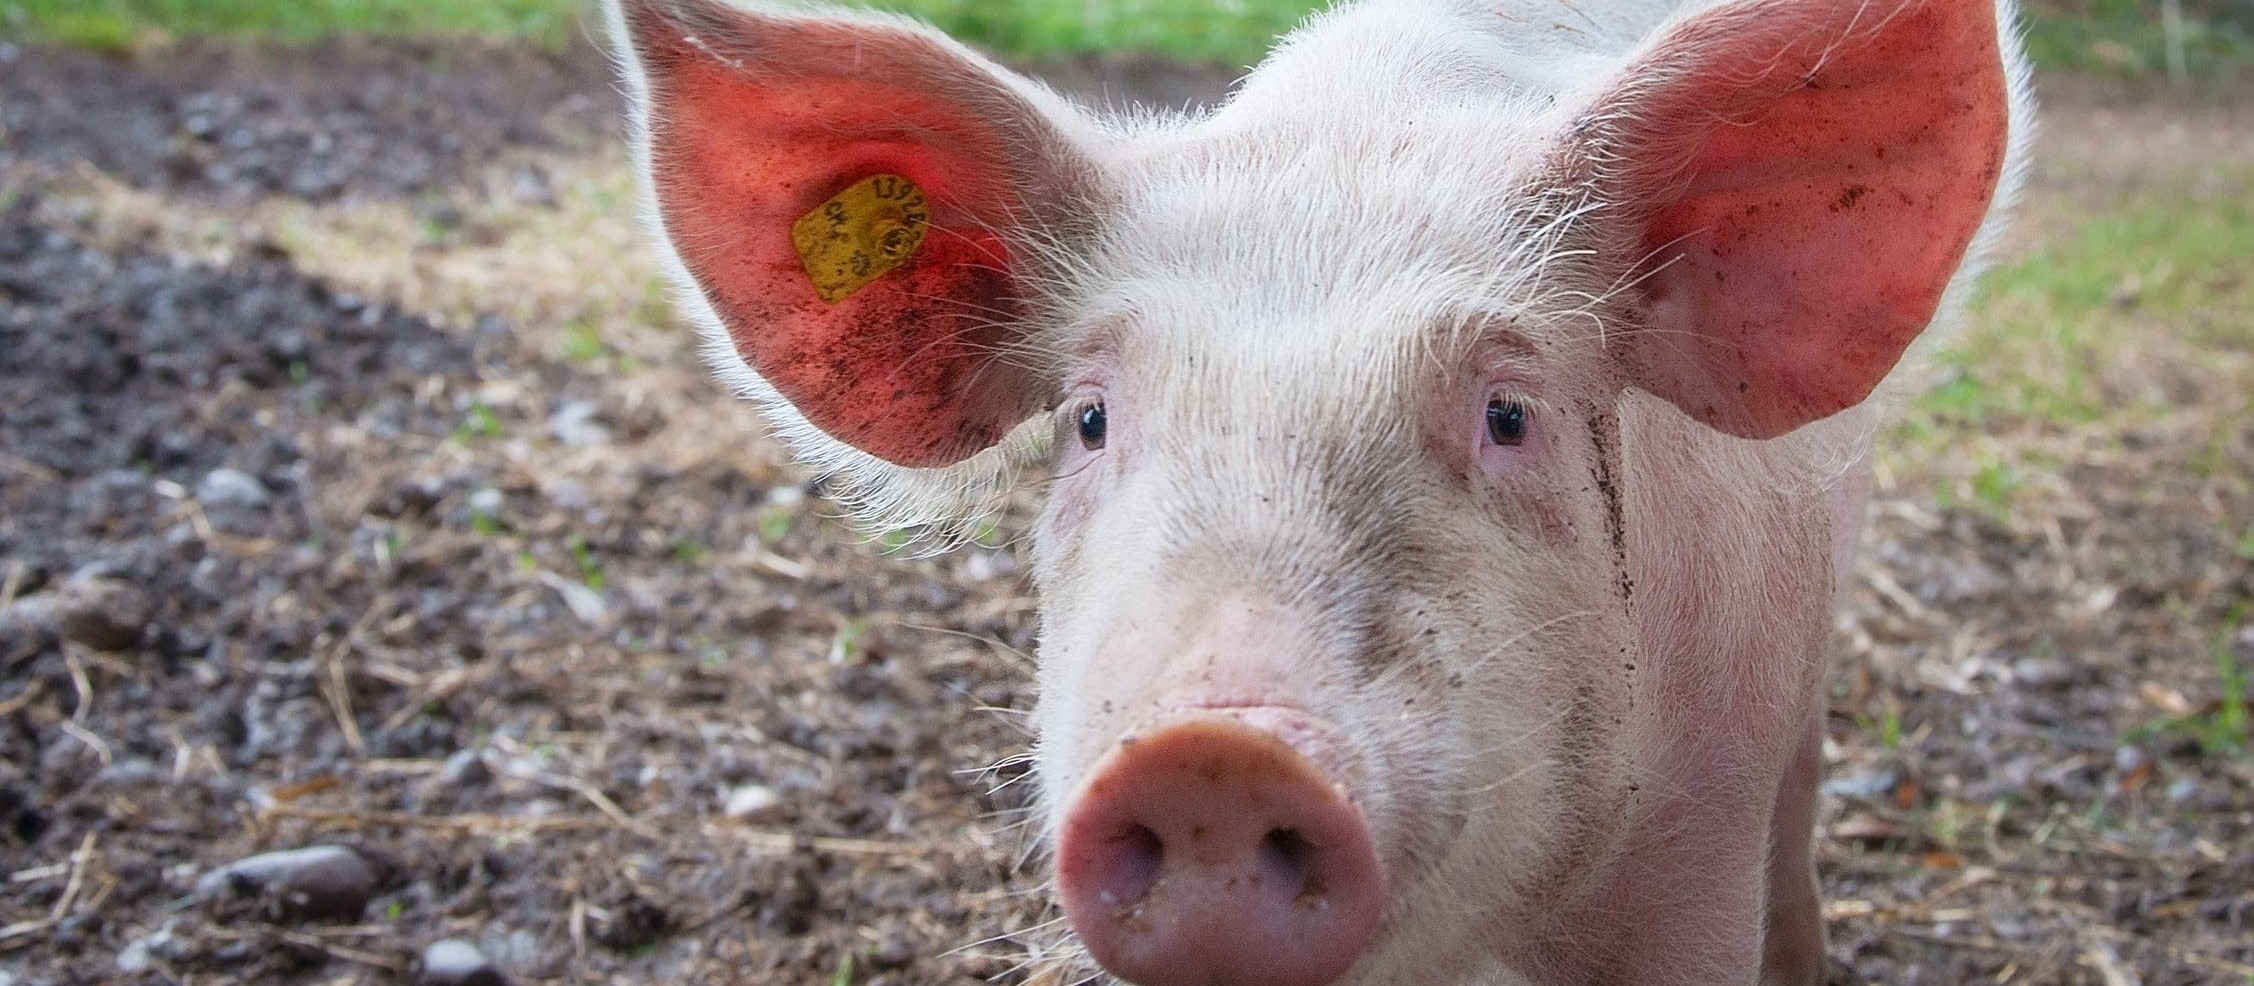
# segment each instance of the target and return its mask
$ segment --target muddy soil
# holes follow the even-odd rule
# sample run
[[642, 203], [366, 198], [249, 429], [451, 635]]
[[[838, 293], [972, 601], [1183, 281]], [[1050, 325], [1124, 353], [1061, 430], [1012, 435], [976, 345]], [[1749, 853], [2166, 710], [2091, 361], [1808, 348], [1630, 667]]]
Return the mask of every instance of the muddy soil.
[[[441, 226], [502, 180], [521, 209], [561, 209], [547, 186], [562, 161], [618, 158], [615, 96], [597, 55], [343, 42], [300, 52], [188, 45], [130, 59], [0, 46], [0, 977], [0, 984], [410, 982], [434, 941], [462, 939], [510, 983], [922, 984], [1013, 980], [1048, 913], [1021, 826], [1033, 611], [1018, 554], [1008, 545], [904, 559], [859, 536], [745, 424], [705, 458], [660, 454], [686, 408], [721, 399], [696, 376], [561, 356], [503, 303], [467, 319], [334, 284], [247, 222], [242, 237], [195, 252], [98, 204], [112, 185], [224, 215], [280, 196], [329, 209], [403, 200]], [[1856, 615], [1841, 621], [1822, 849], [1836, 982], [2244, 982], [2254, 969], [2254, 769], [2183, 728], [2145, 729], [2172, 708], [2188, 723], [2220, 707], [2215, 655], [2254, 653], [2230, 606], [2254, 595], [2254, 565], [2213, 516], [2254, 517], [2254, 504], [2178, 474], [2188, 448], [2249, 452], [2248, 424], [2195, 440], [2163, 429], [2064, 468], [2074, 497], [2053, 516], [2005, 519], [1902, 482], [1880, 497]], [[287, 894], [198, 881], [245, 856], [317, 845], [344, 846], [366, 862], [369, 880], [317, 915]], [[1061, 85], [1102, 98], [1174, 105], [1214, 98], [1227, 72], [1097, 59], [1050, 69]]]
[[585, 151], [619, 131], [607, 65], [598, 58], [560, 58], [508, 47], [469, 45], [369, 45], [333, 40], [279, 59], [252, 48], [194, 41], [130, 63], [92, 52], [41, 49], [20, 54], [0, 68], [11, 95], [0, 108], [10, 154], [51, 166], [89, 166], [139, 186], [241, 199], [282, 194], [325, 201], [443, 193], [507, 150], [526, 147], [562, 147]]

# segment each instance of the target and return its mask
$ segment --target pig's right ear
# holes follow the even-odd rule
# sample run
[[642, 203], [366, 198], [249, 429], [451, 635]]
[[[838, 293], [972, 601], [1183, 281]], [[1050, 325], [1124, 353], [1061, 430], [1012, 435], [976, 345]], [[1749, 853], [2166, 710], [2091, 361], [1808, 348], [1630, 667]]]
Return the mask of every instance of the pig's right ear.
[[1940, 309], [1992, 214], [1991, 205], [2022, 143], [2012, 118], [2024, 86], [1999, 25], [1997, 0], [1736, 0], [1706, 8], [1661, 30], [1580, 116], [1568, 146], [1615, 215], [1616, 248], [1642, 262], [1630, 275], [1647, 303], [1648, 322], [1611, 340], [1630, 380], [1716, 428], [1745, 437], [1776, 436], [1865, 400]]
[[740, 8], [717, 0], [611, 0], [610, 17], [628, 82], [658, 223], [709, 313], [722, 359], [732, 353], [795, 412], [834, 441], [899, 467], [951, 465], [989, 447], [1053, 399], [1012, 353], [1024, 340], [1030, 266], [1076, 234], [1093, 198], [1094, 170], [1080, 149], [1087, 126], [1069, 105], [920, 24], [869, 14], [816, 15]]

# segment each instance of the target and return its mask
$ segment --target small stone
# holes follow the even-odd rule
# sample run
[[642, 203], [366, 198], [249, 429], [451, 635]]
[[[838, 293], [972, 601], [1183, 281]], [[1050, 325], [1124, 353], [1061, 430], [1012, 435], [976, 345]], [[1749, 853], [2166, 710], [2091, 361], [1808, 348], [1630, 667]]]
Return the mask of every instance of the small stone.
[[970, 552], [964, 558], [960, 570], [963, 580], [970, 582], [985, 582], [1002, 575], [1015, 573], [1016, 567], [1013, 560], [1006, 552], [979, 550]]
[[381, 505], [382, 515], [394, 517], [421, 514], [435, 507], [447, 495], [446, 481], [441, 477], [426, 476], [402, 480], [394, 484], [389, 491], [387, 500]]
[[376, 890], [377, 878], [374, 869], [356, 851], [340, 846], [317, 846], [248, 857], [207, 874], [197, 882], [196, 895], [208, 904], [223, 909], [232, 904], [255, 902], [261, 913], [273, 921], [359, 919]]
[[150, 945], [146, 939], [137, 939], [121, 949], [115, 959], [115, 968], [120, 972], [130, 975], [145, 971], [151, 966]]
[[492, 778], [492, 771], [477, 750], [463, 749], [449, 756], [436, 775], [436, 779], [441, 785], [452, 788], [472, 787], [484, 784]]
[[2151, 760], [2150, 755], [2137, 746], [2125, 745], [2117, 748], [2114, 753], [2114, 766], [2117, 771], [2124, 774], [2134, 773], [2150, 764]]
[[[161, 963], [180, 959], [184, 944], [175, 935], [176, 922], [168, 920], [163, 926], [153, 933], [133, 940], [120, 950], [115, 960], [115, 966], [121, 972], [131, 974], [147, 971]], [[0, 981], [0, 986], [6, 986], [5, 981]]]
[[497, 515], [505, 504], [505, 495], [498, 488], [486, 487], [477, 490], [470, 495], [467, 502], [470, 509], [474, 514], [489, 517]]
[[2028, 657], [2013, 661], [2010, 665], [2012, 677], [2020, 683], [2030, 687], [2049, 688], [2070, 684], [2075, 678], [2075, 668], [2064, 661], [2054, 658]]
[[544, 491], [550, 503], [560, 509], [568, 511], [583, 511], [595, 505], [595, 499], [585, 484], [567, 477], [559, 477], [544, 484]]
[[59, 587], [18, 600], [0, 611], [0, 627], [36, 628], [101, 651], [121, 650], [139, 641], [154, 615], [154, 604], [148, 594], [133, 584], [111, 578], [74, 576]]
[[1899, 774], [1891, 770], [1873, 770], [1842, 773], [1823, 782], [1821, 786], [1822, 793], [1828, 796], [1874, 800], [1893, 790], [1899, 779]]
[[450, 201], [440, 202], [420, 210], [422, 218], [435, 227], [443, 231], [452, 231], [462, 226], [469, 218], [462, 207]]
[[557, 198], [552, 183], [544, 170], [531, 167], [519, 168], [511, 177], [510, 188], [511, 197], [521, 204], [531, 206], [548, 207], [556, 204]]
[[501, 986], [506, 979], [476, 946], [464, 939], [444, 939], [433, 943], [424, 950], [421, 959], [421, 973], [418, 981], [426, 986]]
[[530, 967], [541, 959], [544, 953], [539, 940], [530, 930], [518, 928], [506, 931], [490, 930], [481, 937], [483, 950], [491, 954], [497, 964], [517, 968]]
[[552, 434], [565, 445], [583, 447], [606, 445], [612, 441], [612, 431], [598, 419], [602, 408], [593, 401], [578, 400], [564, 403], [550, 416], [549, 427]]
[[901, 933], [895, 932], [885, 936], [870, 957], [870, 963], [874, 968], [882, 970], [893, 970], [905, 968], [913, 962], [917, 953], [915, 946]]
[[588, 626], [601, 626], [607, 623], [609, 618], [608, 603], [600, 592], [584, 584], [570, 580], [546, 571], [541, 571], [537, 574], [541, 582], [555, 591], [575, 617]]
[[258, 508], [268, 505], [272, 495], [261, 481], [247, 473], [230, 468], [221, 468], [208, 473], [196, 487], [196, 498], [206, 507]]
[[780, 795], [771, 788], [763, 785], [748, 785], [735, 788], [727, 793], [722, 814], [731, 819], [748, 819], [765, 813], [780, 803]]
[[609, 948], [622, 951], [640, 948], [658, 939], [673, 925], [672, 917], [663, 908], [629, 892], [624, 898], [607, 903], [590, 913], [590, 931], [597, 941]]
[[120, 758], [100, 770], [89, 783], [95, 787], [127, 789], [162, 786], [170, 781], [170, 771], [148, 760], [136, 758]]

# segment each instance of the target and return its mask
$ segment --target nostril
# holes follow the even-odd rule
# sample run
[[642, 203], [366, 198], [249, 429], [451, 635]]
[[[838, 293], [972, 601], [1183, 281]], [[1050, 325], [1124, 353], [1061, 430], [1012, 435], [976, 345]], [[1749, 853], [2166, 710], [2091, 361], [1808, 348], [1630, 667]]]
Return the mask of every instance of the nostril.
[[1292, 871], [1304, 869], [1310, 860], [1314, 851], [1313, 847], [1296, 829], [1278, 828], [1268, 832], [1262, 842], [1261, 848], [1264, 855], [1271, 863]]
[[1259, 854], [1263, 869], [1277, 876], [1277, 885], [1293, 889], [1293, 904], [1304, 907], [1319, 905], [1327, 889], [1315, 867], [1316, 848], [1297, 829], [1277, 828], [1267, 832], [1260, 843]]
[[1144, 825], [1134, 823], [1105, 847], [1107, 877], [1098, 891], [1104, 902], [1123, 916], [1141, 904], [1148, 896], [1163, 870], [1165, 859], [1165, 845], [1155, 831]]

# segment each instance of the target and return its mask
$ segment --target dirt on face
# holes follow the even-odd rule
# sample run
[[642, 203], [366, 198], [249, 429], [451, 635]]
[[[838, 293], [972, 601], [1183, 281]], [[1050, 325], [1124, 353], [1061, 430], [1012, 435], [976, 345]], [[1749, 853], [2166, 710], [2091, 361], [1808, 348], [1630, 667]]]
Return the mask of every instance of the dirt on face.
[[[287, 52], [194, 43], [131, 59], [0, 45], [0, 978], [0, 984], [481, 982], [437, 942], [456, 939], [506, 982], [913, 984], [1013, 981], [1048, 909], [1023, 826], [1033, 604], [1014, 548], [973, 546], [935, 558], [904, 557], [852, 531], [740, 414], [717, 426], [694, 415], [726, 398], [698, 372], [685, 328], [663, 362], [575, 354], [503, 289], [468, 314], [339, 281], [270, 227], [277, 198], [322, 216], [404, 202], [438, 227], [521, 177], [511, 208], [567, 216], [581, 205], [557, 174], [624, 169], [608, 66], [597, 53], [343, 42]], [[2213, 647], [2244, 657], [2254, 640], [2222, 631], [2232, 600], [2254, 596], [2254, 567], [2209, 515], [2254, 516], [2254, 503], [2177, 474], [2192, 439], [2164, 429], [2065, 470], [2075, 509], [2014, 524], [1902, 482], [1880, 501], [1857, 611], [1837, 655], [1822, 849], [1836, 982], [2242, 982], [2254, 964], [2254, 770], [2181, 728], [2139, 733], [2171, 701], [2191, 720], [2219, 700]], [[1140, 61], [1084, 60], [1048, 70], [1067, 89], [1168, 105], [1214, 98], [1229, 74]], [[366, 885], [295, 883], [239, 861], [312, 846], [339, 846], [365, 864]], [[240, 227], [196, 242], [116, 202], [151, 202]], [[442, 234], [412, 248], [418, 272], [479, 250], [479, 236]], [[563, 271], [537, 288], [561, 296], [592, 271]], [[2221, 447], [2243, 453], [2254, 439], [2240, 421]], [[679, 455], [684, 430], [710, 447]]]

